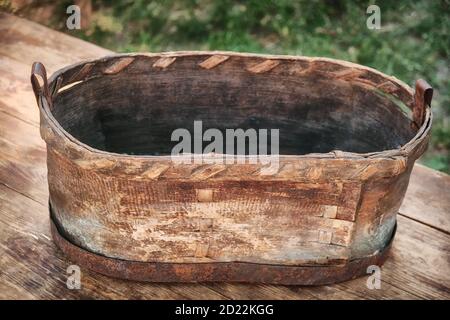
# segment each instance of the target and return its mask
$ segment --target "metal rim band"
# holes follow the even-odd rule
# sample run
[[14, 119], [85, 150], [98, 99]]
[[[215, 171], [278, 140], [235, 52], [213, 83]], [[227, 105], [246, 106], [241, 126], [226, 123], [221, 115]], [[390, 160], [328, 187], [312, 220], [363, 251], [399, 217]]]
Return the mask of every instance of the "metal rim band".
[[72, 243], [63, 236], [50, 213], [51, 233], [54, 241], [70, 260], [80, 266], [104, 275], [119, 278], [138, 281], [157, 282], [236, 282], [259, 283], [290, 285], [324, 285], [353, 279], [367, 274], [367, 268], [372, 265], [382, 266], [387, 257], [397, 228], [394, 228], [391, 239], [384, 249], [374, 255], [351, 261], [343, 265], [323, 266], [295, 266], [238, 262], [192, 263], [169, 263], [132, 261], [106, 257], [86, 250]]

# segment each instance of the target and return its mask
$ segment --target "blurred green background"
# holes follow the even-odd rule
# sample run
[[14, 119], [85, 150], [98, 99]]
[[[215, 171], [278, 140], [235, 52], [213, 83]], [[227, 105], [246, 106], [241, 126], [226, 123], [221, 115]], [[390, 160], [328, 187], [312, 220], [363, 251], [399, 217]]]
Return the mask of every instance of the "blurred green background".
[[[369, 66], [396, 77], [413, 86], [415, 79], [424, 78], [436, 89], [432, 105], [435, 118], [429, 150], [420, 161], [435, 169], [450, 173], [450, 84], [449, 80], [450, 26], [450, 0], [391, 1], [330, 0], [326, 1], [301, 0], [297, 1], [291, 0], [270, 1], [266, 0], [236, 1], [191, 0], [143, 1], [109, 1], [81, 0], [76, 2], [82, 9], [82, 29], [73, 31], [67, 29], [65, 25], [66, 9], [73, 1], [39, 1], [29, 1], [28, 6], [16, 7], [12, 0], [9, 10], [35, 20], [36, 7], [49, 6], [52, 12], [39, 22], [118, 52], [184, 50], [223, 50], [330, 57], [347, 60]], [[381, 30], [369, 30], [365, 24], [369, 14], [365, 11], [370, 4], [377, 4], [381, 10]]]

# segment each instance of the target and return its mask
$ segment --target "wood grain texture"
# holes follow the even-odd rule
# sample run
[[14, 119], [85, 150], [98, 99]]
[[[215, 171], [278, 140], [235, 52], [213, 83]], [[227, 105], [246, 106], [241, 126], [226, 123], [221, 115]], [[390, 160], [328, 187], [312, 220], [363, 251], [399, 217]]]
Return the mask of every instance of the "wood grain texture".
[[449, 176], [444, 173], [436, 171], [419, 164], [416, 164], [413, 169], [407, 194], [401, 207], [399, 213], [406, 216], [450, 234], [450, 181]]
[[54, 246], [49, 233], [47, 200], [48, 194], [45, 175], [46, 159], [44, 144], [40, 139], [38, 127], [39, 119], [29, 81], [29, 67], [34, 60], [42, 60], [52, 71], [83, 58], [92, 58], [107, 54], [105, 50], [10, 15], [0, 14], [0, 30], [9, 37], [0, 38], [0, 67], [4, 75], [0, 80], [0, 201], [0, 298], [32, 299], [53, 298], [79, 299], [84, 298], [109, 299], [189, 299], [200, 298], [223, 299], [227, 298], [274, 299], [371, 299], [450, 298], [449, 212], [450, 200], [447, 193], [450, 177], [416, 165], [413, 171], [410, 185], [400, 212], [402, 216], [398, 218], [398, 230], [390, 257], [382, 269], [382, 286], [380, 290], [368, 290], [365, 277], [336, 285], [317, 287], [299, 287], [235, 284], [179, 284], [163, 285], [122, 281], [108, 278], [82, 269], [82, 290], [68, 290], [65, 284], [67, 278], [66, 269], [71, 263]]

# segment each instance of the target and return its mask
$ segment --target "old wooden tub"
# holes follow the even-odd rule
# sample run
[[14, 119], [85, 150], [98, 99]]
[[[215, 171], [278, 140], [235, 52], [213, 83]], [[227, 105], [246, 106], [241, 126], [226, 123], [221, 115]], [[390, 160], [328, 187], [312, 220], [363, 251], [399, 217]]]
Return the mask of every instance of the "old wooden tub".
[[[49, 199], [52, 234], [56, 243], [74, 263], [106, 275], [143, 281], [232, 281], [312, 285], [338, 282], [366, 274], [368, 266], [383, 264], [395, 233], [397, 212], [403, 199], [414, 162], [426, 150], [432, 119], [430, 108], [432, 89], [422, 80], [417, 80], [415, 92], [401, 81], [366, 67], [332, 59], [216, 52], [176, 52], [159, 54], [121, 54], [76, 64], [58, 71], [47, 81], [45, 69], [39, 62], [33, 65], [31, 80], [40, 110], [42, 138], [47, 142]], [[263, 163], [180, 163], [170, 154], [175, 142], [171, 141], [171, 133], [178, 128], [192, 128], [194, 120], [202, 120], [204, 128], [256, 128], [279, 129], [279, 168], [271, 174], [261, 174]], [[225, 154], [214, 154], [215, 160]]]

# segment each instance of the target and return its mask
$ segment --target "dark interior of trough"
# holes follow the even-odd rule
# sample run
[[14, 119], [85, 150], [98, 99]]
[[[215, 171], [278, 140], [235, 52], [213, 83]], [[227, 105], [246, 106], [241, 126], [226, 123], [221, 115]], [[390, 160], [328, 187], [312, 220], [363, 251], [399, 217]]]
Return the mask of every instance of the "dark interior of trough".
[[[279, 154], [299, 155], [311, 153], [324, 153], [335, 150], [363, 153], [394, 149], [408, 142], [415, 134], [408, 118], [395, 102], [379, 92], [344, 81], [316, 76], [262, 75], [241, 71], [218, 73], [199, 70], [186, 71], [174, 69], [161, 72], [122, 73], [89, 79], [60, 92], [54, 102], [53, 115], [65, 130], [82, 142], [94, 148], [117, 153], [148, 155], [167, 155], [179, 141], [171, 141], [172, 131], [181, 128], [189, 129], [193, 138], [193, 122], [202, 120], [202, 129], [216, 128], [223, 132], [227, 129], [279, 129]], [[203, 147], [211, 143], [205, 140]]]

